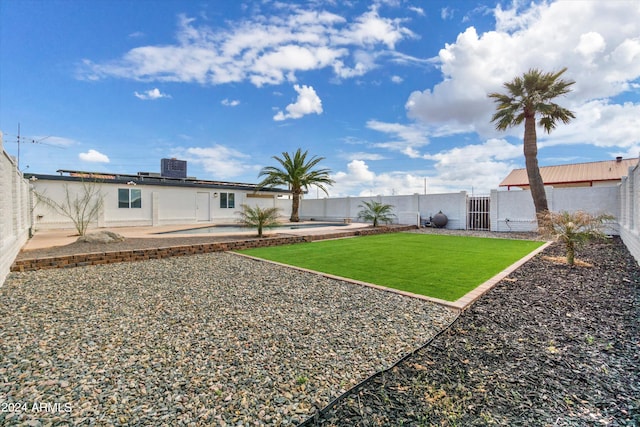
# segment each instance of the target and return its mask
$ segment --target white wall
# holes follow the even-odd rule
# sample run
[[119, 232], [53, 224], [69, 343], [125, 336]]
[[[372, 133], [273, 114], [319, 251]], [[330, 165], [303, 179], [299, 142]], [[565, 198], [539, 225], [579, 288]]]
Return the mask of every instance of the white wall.
[[[415, 224], [417, 215], [427, 219], [442, 211], [448, 218], [447, 229], [466, 229], [467, 203], [467, 193], [463, 191], [458, 193], [394, 196], [357, 197], [313, 199], [302, 199], [300, 213], [302, 219], [341, 221], [346, 217], [356, 221], [362, 202], [372, 200], [394, 206], [393, 212], [396, 216], [393, 223], [408, 224]], [[600, 186], [594, 187], [557, 188], [545, 187], [550, 210], [555, 211], [585, 211], [596, 215], [606, 213], [618, 218], [620, 214], [618, 186]], [[494, 189], [491, 193], [490, 222], [491, 230], [502, 232], [530, 232], [538, 230], [533, 201], [529, 190], [498, 191]], [[617, 221], [605, 231], [612, 234], [620, 234]], [[640, 221], [637, 217], [640, 209], [636, 208], [633, 214], [636, 218], [634, 222], [636, 235]], [[630, 201], [627, 205], [635, 203]]]
[[434, 216], [441, 211], [449, 218], [446, 228], [461, 229], [466, 228], [466, 192], [444, 194], [385, 196], [308, 199], [301, 200], [300, 215], [301, 219], [310, 220], [341, 221], [347, 218], [358, 222], [358, 214], [362, 209], [361, 205], [365, 202], [374, 201], [394, 206], [392, 211], [395, 216], [393, 223], [402, 224], [418, 224], [420, 216], [427, 218]]
[[[618, 201], [618, 186], [610, 186], [559, 188], [545, 187], [549, 209], [555, 212], [565, 211], [572, 212], [580, 210], [596, 215], [606, 213], [618, 218], [619, 214]], [[527, 232], [536, 231], [537, 225], [533, 200], [529, 190], [520, 190], [502, 191], [492, 190], [491, 195], [491, 230], [502, 232]], [[618, 235], [618, 227], [614, 224], [606, 232]]]
[[440, 211], [447, 216], [448, 221], [445, 228], [452, 229], [466, 229], [467, 201], [467, 193], [463, 191], [455, 193], [424, 195], [420, 196], [420, 210], [421, 216], [427, 218], [435, 216]]
[[636, 260], [640, 263], [640, 162], [634, 167], [629, 169], [628, 176], [623, 178], [618, 190], [619, 204], [619, 217], [620, 236], [629, 250]]
[[[503, 191], [491, 190], [490, 223], [492, 231], [505, 232], [527, 232], [536, 230], [537, 226], [535, 219], [535, 209], [532, 197], [529, 190], [521, 190]], [[546, 188], [548, 194], [550, 189]]]
[[2, 134], [0, 133], [0, 249], [0, 286], [2, 285], [16, 256], [29, 237], [29, 230], [31, 226], [31, 202], [28, 182], [24, 180], [14, 161], [4, 150], [2, 140]]
[[[239, 217], [237, 213], [242, 209], [241, 205], [279, 207], [283, 218], [291, 216], [291, 200], [277, 198], [277, 194], [260, 193], [268, 197], [263, 198], [249, 197], [253, 192], [234, 189], [223, 189], [149, 185], [142, 184], [134, 185], [104, 183], [98, 184], [104, 201], [103, 208], [99, 218], [90, 226], [98, 227], [149, 226], [180, 224], [199, 224], [203, 223], [220, 224], [235, 223]], [[72, 194], [83, 192], [82, 183], [68, 181], [39, 179], [32, 184], [36, 191], [56, 200], [65, 200], [65, 184]], [[35, 228], [41, 230], [47, 229], [74, 228], [71, 220], [57, 213], [51, 208], [40, 202], [35, 207]], [[131, 188], [141, 190], [142, 203], [140, 208], [118, 208], [118, 190], [122, 188]], [[203, 213], [204, 220], [199, 220], [197, 211], [198, 193], [206, 193], [209, 200], [208, 213]], [[235, 206], [231, 208], [221, 208], [220, 203], [222, 192], [235, 193]]]

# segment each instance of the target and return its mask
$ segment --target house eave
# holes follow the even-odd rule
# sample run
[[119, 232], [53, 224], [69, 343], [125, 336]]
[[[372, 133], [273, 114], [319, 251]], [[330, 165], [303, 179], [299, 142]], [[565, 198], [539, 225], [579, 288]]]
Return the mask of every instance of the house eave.
[[160, 177], [151, 177], [128, 174], [98, 173], [91, 172], [58, 170], [58, 172], [69, 172], [77, 174], [81, 176], [56, 175], [25, 173], [24, 178], [31, 180], [78, 182], [89, 180], [102, 184], [125, 185], [137, 185], [194, 188], [204, 188], [211, 189], [262, 192], [281, 194], [291, 194], [291, 192], [285, 189], [275, 188], [261, 188], [254, 184], [203, 180]]

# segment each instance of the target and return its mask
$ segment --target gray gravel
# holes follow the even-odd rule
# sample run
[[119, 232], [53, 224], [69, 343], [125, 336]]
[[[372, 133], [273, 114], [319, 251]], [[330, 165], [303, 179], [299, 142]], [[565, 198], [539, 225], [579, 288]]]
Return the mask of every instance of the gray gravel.
[[248, 259], [229, 253], [212, 254], [120, 264], [11, 274], [0, 291], [0, 424], [5, 425], [173, 425], [291, 425], [301, 421], [365, 377], [388, 366], [429, 339], [453, 319], [455, 313], [435, 304]]

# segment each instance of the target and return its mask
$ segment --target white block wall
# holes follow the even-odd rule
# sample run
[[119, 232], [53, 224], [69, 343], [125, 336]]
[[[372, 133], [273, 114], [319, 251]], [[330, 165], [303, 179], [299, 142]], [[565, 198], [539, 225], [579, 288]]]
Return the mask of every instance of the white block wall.
[[339, 198], [305, 199], [301, 200], [300, 217], [305, 220], [340, 221], [344, 219], [350, 219], [355, 222], [359, 221], [358, 214], [362, 209], [363, 202], [375, 201], [380, 203], [393, 205], [393, 213], [395, 215], [393, 223], [399, 224], [418, 225], [417, 222], [420, 217], [428, 218], [434, 216], [441, 211], [449, 218], [446, 228], [455, 229], [466, 229], [466, 192], [457, 193], [419, 195], [420, 194], [395, 196], [351, 197]]
[[[491, 190], [490, 213], [490, 222], [491, 230], [501, 232], [528, 232], [537, 230], [537, 224], [535, 220], [535, 208], [530, 191], [505, 191]], [[547, 195], [549, 195], [550, 189], [546, 188]]]
[[[609, 214], [619, 218], [618, 191], [618, 186], [600, 186], [598, 187], [585, 187], [559, 188], [545, 187], [549, 209], [555, 212], [565, 211], [572, 212], [580, 210], [596, 215], [603, 214]], [[537, 230], [537, 225], [533, 200], [529, 190], [500, 191], [494, 190], [491, 193], [491, 206], [490, 210], [492, 231], [507, 232], [513, 231], [518, 232], [531, 232]], [[613, 234], [619, 234], [616, 222], [606, 232]]]
[[629, 170], [628, 176], [623, 178], [621, 183], [618, 188], [619, 211], [618, 224], [619, 222], [620, 235], [625, 244], [636, 260], [640, 263], [640, 163]]
[[0, 133], [0, 251], [0, 286], [2, 285], [18, 252], [28, 239], [31, 225], [31, 212], [29, 184], [18, 170], [16, 163], [4, 150], [2, 142], [2, 134]]

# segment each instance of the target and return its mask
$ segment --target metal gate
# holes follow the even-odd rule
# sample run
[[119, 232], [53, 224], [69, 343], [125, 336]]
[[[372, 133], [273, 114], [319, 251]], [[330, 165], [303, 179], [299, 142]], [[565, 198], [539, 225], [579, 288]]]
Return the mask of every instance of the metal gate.
[[467, 198], [467, 230], [490, 230], [490, 196], [472, 196]]

